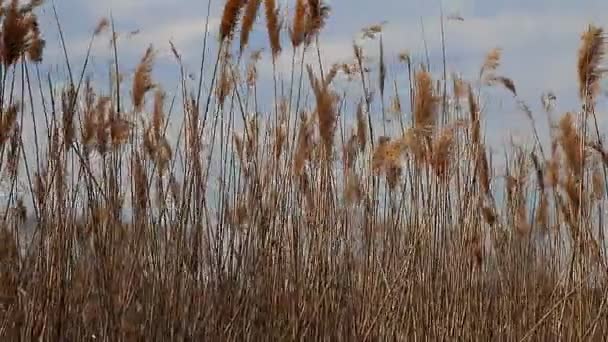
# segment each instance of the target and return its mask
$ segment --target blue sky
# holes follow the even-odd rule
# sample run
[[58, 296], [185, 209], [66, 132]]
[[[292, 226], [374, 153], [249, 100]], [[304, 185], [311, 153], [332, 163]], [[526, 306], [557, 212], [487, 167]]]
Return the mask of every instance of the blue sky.
[[[446, 22], [447, 58], [449, 71], [459, 72], [466, 78], [475, 76], [486, 52], [495, 47], [503, 49], [501, 72], [514, 80], [521, 96], [536, 112], [540, 111], [539, 98], [543, 92], [551, 90], [558, 96], [558, 112], [577, 110], [576, 56], [581, 34], [589, 23], [605, 25], [608, 11], [608, 0], [533, 0], [443, 0], [444, 14], [460, 14], [465, 20]], [[177, 82], [177, 68], [170, 55], [168, 41], [172, 40], [182, 54], [190, 71], [196, 73], [202, 48], [202, 34], [205, 22], [207, 4], [206, 0], [54, 0], [65, 31], [69, 52], [74, 64], [81, 64], [91, 32], [100, 18], [112, 12], [119, 32], [123, 33], [120, 43], [121, 71], [129, 76], [147, 45], [151, 43], [160, 51], [155, 76], [164, 82], [166, 88]], [[384, 33], [385, 52], [391, 73], [403, 72], [396, 61], [397, 52], [408, 49], [414, 57], [421, 57], [425, 54], [420, 25], [422, 21], [434, 71], [439, 71], [441, 66], [441, 49], [439, 15], [441, 0], [407, 0], [395, 1], [334, 0], [327, 2], [333, 9], [321, 39], [324, 64], [352, 59], [352, 40], [357, 38], [362, 27], [387, 20]], [[517, 111], [514, 101], [503, 92], [491, 92], [491, 96], [484, 97], [489, 138], [500, 144], [510, 134], [527, 137], [530, 131], [523, 115]], [[56, 65], [59, 74], [63, 70], [56, 27], [48, 3], [39, 15], [48, 40], [47, 62]], [[92, 76], [103, 80], [110, 57], [107, 34], [96, 43], [93, 55]], [[259, 18], [250, 46], [268, 48], [263, 20]], [[210, 22], [214, 39], [224, 0], [212, 0]], [[291, 53], [290, 48], [286, 48], [279, 63], [279, 69], [287, 74]], [[283, 10], [292, 11], [294, 0], [277, 0]], [[377, 46], [368, 44], [368, 55], [377, 56]], [[139, 34], [128, 38], [124, 33], [139, 29]], [[267, 62], [260, 73], [270, 70]]]

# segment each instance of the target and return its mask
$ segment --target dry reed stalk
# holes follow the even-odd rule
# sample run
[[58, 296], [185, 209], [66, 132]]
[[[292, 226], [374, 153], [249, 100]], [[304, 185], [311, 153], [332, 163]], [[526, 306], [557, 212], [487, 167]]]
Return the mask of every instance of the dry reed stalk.
[[234, 148], [242, 167], [246, 166], [245, 165], [244, 153], [244, 149], [243, 138], [239, 135], [235, 133], [233, 135], [233, 143]]
[[134, 195], [134, 203], [136, 212], [136, 216], [138, 219], [142, 219], [148, 206], [149, 193], [148, 184], [148, 179], [147, 172], [144, 165], [143, 161], [138, 152], [136, 151], [133, 157], [132, 163], [132, 167], [134, 186], [135, 190]]
[[358, 143], [358, 139], [357, 135], [353, 132], [347, 142], [343, 148], [343, 161], [345, 168], [345, 172], [348, 172], [348, 170], [353, 169], [354, 165], [355, 165], [358, 154], [359, 148]]
[[360, 179], [356, 172], [352, 171], [347, 171], [348, 173], [346, 180], [346, 183], [344, 189], [345, 193], [344, 194], [344, 198], [347, 205], [352, 205], [360, 203], [363, 196], [363, 191]]
[[6, 112], [1, 116], [0, 127], [0, 146], [4, 146], [11, 134], [15, 125], [17, 120], [18, 108], [18, 104], [13, 104], [7, 108]]
[[230, 56], [226, 53], [222, 62], [222, 67], [218, 83], [217, 82], [216, 95], [218, 104], [223, 107], [226, 99], [232, 90], [233, 83], [232, 76], [230, 69]]
[[469, 111], [472, 129], [471, 127], [471, 140], [473, 144], [474, 148], [480, 145], [481, 141], [480, 115], [479, 107], [475, 98], [475, 94], [474, 93], [471, 85], [469, 83], [468, 88], [468, 99]]
[[165, 94], [161, 89], [157, 89], [155, 93], [153, 110], [152, 117], [152, 125], [155, 137], [158, 139], [162, 136], [164, 132], [165, 122], [164, 108]]
[[469, 84], [468, 84], [461, 78], [458, 75], [454, 74], [452, 75], [453, 83], [453, 91], [455, 99], [458, 100], [466, 98], [468, 96], [469, 88]]
[[579, 182], [574, 176], [570, 175], [563, 183], [562, 181], [562, 187], [566, 193], [569, 199], [572, 208], [572, 212], [578, 217], [579, 210], [581, 206], [582, 202], [581, 194], [579, 190], [580, 187]]
[[285, 145], [287, 141], [287, 126], [284, 120], [274, 129], [274, 156], [276, 160], [279, 160], [284, 150], [289, 149]]
[[525, 203], [520, 203], [517, 207], [515, 214], [515, 229], [517, 233], [521, 236], [527, 236], [530, 234], [532, 226], [528, 222]]
[[490, 186], [490, 168], [484, 147], [481, 145], [477, 152], [477, 163], [476, 161], [477, 168], [477, 172], [479, 179], [479, 183], [484, 194], [489, 195], [491, 191]]
[[108, 145], [110, 136], [108, 131], [109, 125], [108, 110], [110, 103], [110, 97], [100, 97], [98, 100], [95, 111], [95, 134], [96, 148], [99, 153], [103, 156], [108, 150]]
[[600, 168], [595, 167], [592, 174], [592, 194], [595, 201], [601, 201], [605, 197], [606, 193], [606, 189], [605, 180]]
[[537, 225], [541, 228], [545, 230], [548, 228], [549, 216], [549, 198], [546, 193], [542, 192], [538, 206], [536, 210], [536, 216], [535, 220]]
[[6, 170], [11, 180], [17, 179], [18, 173], [19, 167], [18, 169], [20, 159], [19, 157], [21, 137], [21, 130], [18, 124], [14, 126], [11, 136], [7, 157], [7, 161]]
[[63, 127], [64, 146], [67, 150], [74, 140], [75, 136], [74, 117], [75, 116], [74, 99], [76, 95], [74, 88], [70, 87], [68, 90], [63, 92], [61, 97], [62, 111], [63, 112], [62, 119]]
[[365, 150], [367, 142], [367, 124], [365, 120], [365, 116], [363, 110], [363, 102], [358, 103], [356, 116], [357, 130], [356, 134], [361, 152]]

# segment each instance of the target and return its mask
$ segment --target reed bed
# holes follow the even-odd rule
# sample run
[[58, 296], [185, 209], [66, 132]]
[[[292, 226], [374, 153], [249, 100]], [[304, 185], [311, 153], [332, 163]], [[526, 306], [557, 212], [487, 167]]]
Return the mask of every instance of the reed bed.
[[[383, 25], [368, 26], [361, 33], [370, 51], [355, 41], [351, 60], [323, 66], [320, 39], [331, 8], [321, 0], [297, 0], [290, 14], [272, 0], [226, 0], [221, 19], [217, 49], [200, 62], [209, 78], [192, 85], [185, 75], [180, 52], [170, 45], [181, 76], [179, 91], [171, 96], [153, 75], [156, 51], [153, 45], [143, 52], [129, 85], [115, 72], [110, 89], [95, 89], [85, 73], [90, 54], [83, 62], [82, 74], [71, 74], [61, 89], [52, 75], [41, 74], [45, 42], [35, 14], [43, 1], [7, 1], [1, 6], [0, 171], [9, 191], [0, 226], [0, 334], [3, 340], [102, 341], [205, 340], [515, 340], [603, 340], [608, 333], [605, 221], [608, 153], [596, 116], [606, 49], [606, 33], [596, 25], [584, 28], [578, 53], [579, 111], [561, 114], [551, 93], [542, 96], [544, 113], [533, 113], [517, 92], [515, 81], [500, 73], [501, 49], [489, 51], [477, 73], [469, 78], [431, 74], [429, 65], [403, 52], [396, 72], [389, 73], [382, 39]], [[530, 122], [532, 144], [507, 146], [499, 162], [487, 146], [481, 94], [490, 87], [506, 92]], [[248, 46], [256, 21], [264, 20], [268, 36], [269, 56]], [[267, 58], [272, 64], [272, 90], [258, 92], [258, 65]], [[91, 46], [103, 35], [116, 36], [114, 21], [103, 18], [91, 33]], [[546, 117], [551, 128], [549, 145], [540, 140], [536, 119]], [[287, 77], [276, 69], [277, 57], [291, 53], [292, 61]], [[34, 128], [33, 138], [24, 141], [24, 123]], [[117, 40], [113, 39], [115, 71], [118, 67]], [[170, 135], [170, 122], [180, 129]]]

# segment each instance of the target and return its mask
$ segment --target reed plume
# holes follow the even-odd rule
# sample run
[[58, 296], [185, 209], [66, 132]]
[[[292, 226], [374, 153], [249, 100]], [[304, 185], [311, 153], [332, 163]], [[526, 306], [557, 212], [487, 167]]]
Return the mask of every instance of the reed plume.
[[580, 149], [581, 143], [581, 138], [574, 124], [574, 117], [572, 113], [568, 113], [560, 119], [559, 124], [560, 132], [559, 141], [566, 158], [568, 166], [572, 173], [578, 176], [581, 176], [581, 166], [583, 162], [583, 156]]
[[281, 23], [279, 17], [279, 10], [276, 6], [275, 0], [264, 0], [265, 12], [268, 35], [273, 58], [277, 57], [281, 51], [280, 38]]
[[579, 82], [579, 96], [581, 100], [591, 104], [598, 94], [600, 86], [600, 80], [604, 72], [599, 67], [605, 53], [605, 38], [603, 29], [594, 25], [590, 25], [586, 31], [581, 35], [581, 45], [578, 54], [578, 62], [577, 67]]
[[316, 111], [319, 123], [319, 133], [323, 142], [325, 147], [326, 157], [329, 161], [333, 148], [333, 143], [336, 126], [335, 98], [328, 88], [328, 80], [321, 81], [314, 76], [312, 69], [309, 65], [307, 69], [310, 82], [314, 92], [316, 100]]
[[94, 30], [94, 34], [95, 36], [99, 35], [106, 30], [109, 26], [109, 20], [105, 17], [101, 19], [100, 20]]
[[239, 19], [240, 13], [244, 5], [246, 0], [226, 0], [224, 8], [220, 25], [219, 33], [220, 33], [219, 37], [221, 42], [225, 41], [227, 39], [231, 39], [235, 28]]
[[293, 23], [289, 33], [293, 48], [297, 48], [303, 43], [306, 38], [306, 30], [307, 20], [309, 15], [306, 0], [296, 0], [295, 10], [293, 19]]
[[479, 73], [479, 78], [485, 81], [492, 76], [494, 71], [500, 66], [500, 62], [502, 51], [502, 49], [498, 48], [494, 48], [488, 52], [483, 63]]
[[307, 44], [311, 43], [313, 38], [318, 35], [325, 25], [325, 21], [329, 15], [330, 9], [328, 5], [324, 4], [322, 0], [308, 0], [308, 19], [306, 25], [306, 31], [305, 35]]
[[432, 147], [432, 156], [431, 163], [434, 168], [436, 175], [440, 178], [446, 175], [446, 173], [449, 169], [450, 161], [452, 157], [452, 153], [454, 142], [454, 127], [448, 126], [438, 133], [438, 136], [434, 139]]
[[357, 132], [356, 134], [358, 139], [360, 150], [364, 151], [366, 147], [368, 137], [367, 136], [367, 125], [364, 114], [363, 109], [363, 105], [360, 101], [357, 107], [356, 119], [357, 121]]
[[2, 26], [2, 47], [1, 52], [3, 64], [7, 67], [15, 64], [25, 50], [27, 42], [27, 36], [30, 30], [31, 21], [29, 23], [23, 12], [20, 10], [18, 1], [12, 1], [5, 10]]
[[250, 34], [253, 28], [261, 2], [261, 0], [248, 0], [245, 9], [245, 13], [243, 19], [240, 37], [240, 54], [242, 55], [249, 41]]
[[433, 86], [433, 81], [429, 72], [421, 71], [416, 76], [416, 93], [414, 103], [414, 127], [424, 133], [425, 135], [430, 136], [435, 125], [437, 105], [438, 103], [438, 98], [434, 95]]
[[152, 68], [154, 60], [154, 51], [151, 44], [147, 49], [136, 69], [132, 87], [132, 100], [136, 112], [141, 112], [144, 106], [145, 96], [147, 92], [154, 88], [151, 76]]

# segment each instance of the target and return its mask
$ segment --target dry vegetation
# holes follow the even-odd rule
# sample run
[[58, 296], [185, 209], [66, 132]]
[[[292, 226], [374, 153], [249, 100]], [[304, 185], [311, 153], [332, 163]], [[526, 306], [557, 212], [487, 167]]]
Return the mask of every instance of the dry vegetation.
[[[83, 74], [70, 76], [66, 87], [57, 93], [52, 75], [40, 75], [44, 46], [34, 13], [41, 0], [22, 5], [15, 0], [3, 4], [1, 33], [0, 144], [3, 179], [11, 188], [0, 230], [0, 334], [3, 340], [83, 341], [93, 339], [113, 341], [192, 340], [603, 340], [608, 333], [607, 257], [604, 230], [608, 157], [596, 116], [605, 46], [604, 30], [590, 25], [583, 33], [578, 59], [580, 111], [558, 116], [550, 92], [542, 99], [551, 130], [551, 149], [544, 148], [536, 128], [537, 117], [518, 96], [514, 82], [500, 73], [501, 49], [491, 50], [474, 79], [438, 77], [405, 53], [399, 56], [400, 70], [394, 74], [410, 85], [402, 89], [388, 76], [380, 25], [364, 29], [364, 38], [379, 49], [374, 63], [361, 46], [353, 44], [353, 60], [331, 66], [321, 65], [319, 38], [330, 10], [321, 0], [297, 0], [291, 18], [284, 18], [274, 0], [227, 0], [219, 30], [219, 52], [201, 66], [212, 68], [209, 92], [188, 83], [179, 51], [170, 45], [182, 75], [181, 90], [171, 101], [152, 77], [155, 49], [145, 50], [129, 86], [115, 73], [111, 91], [94, 89]], [[535, 143], [530, 146], [511, 146], [499, 170], [485, 143], [480, 95], [485, 87], [502, 87], [529, 118]], [[248, 50], [249, 35], [257, 19], [265, 19], [273, 67], [273, 93], [257, 93], [260, 52]], [[293, 57], [288, 79], [276, 71], [276, 57], [290, 53]], [[91, 44], [102, 34], [115, 34], [113, 22], [102, 20], [92, 33]], [[28, 119], [34, 128], [33, 140], [24, 142], [21, 134]], [[170, 121], [181, 125], [177, 137], [167, 136]], [[26, 222], [36, 221], [31, 240], [23, 232]], [[338, 79], [356, 86], [347, 94], [341, 93]], [[15, 190], [19, 180], [26, 180], [29, 196]], [[33, 155], [26, 155], [24, 145], [35, 144]], [[128, 87], [131, 99], [120, 96]]]

